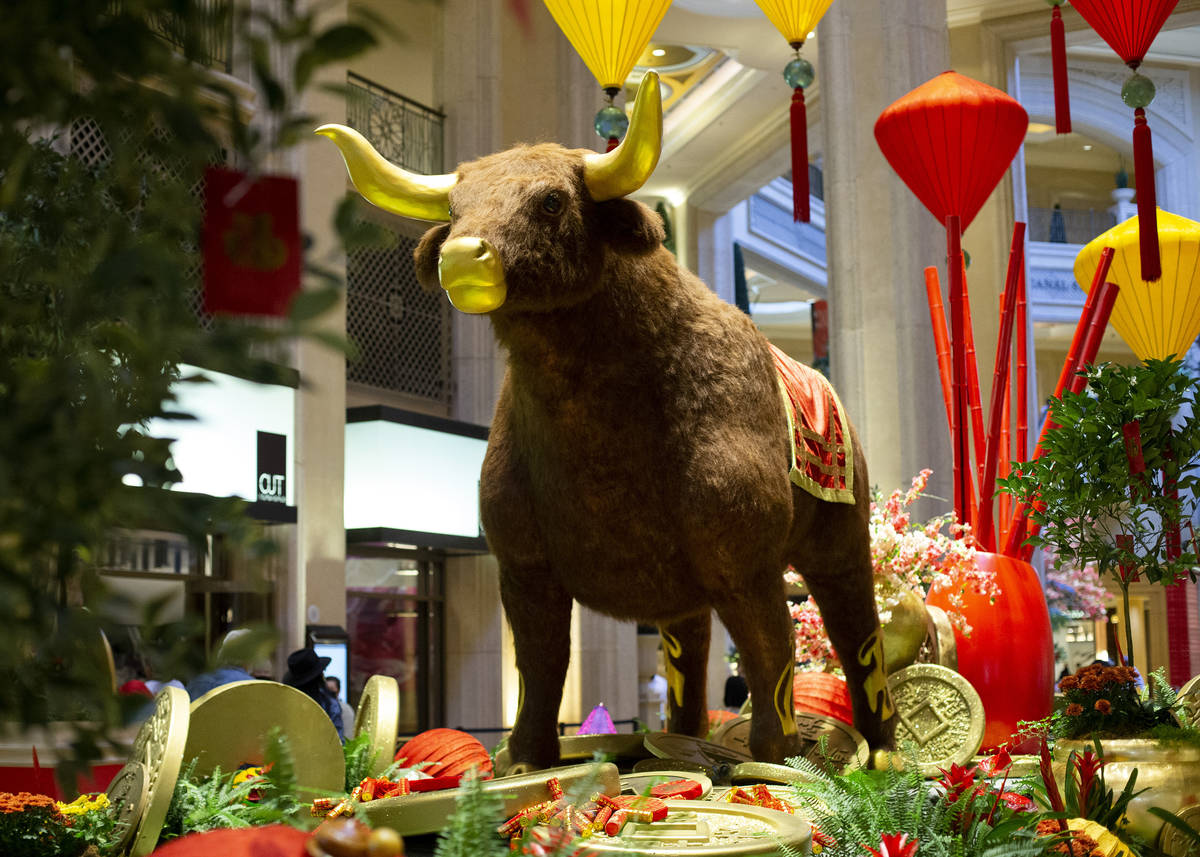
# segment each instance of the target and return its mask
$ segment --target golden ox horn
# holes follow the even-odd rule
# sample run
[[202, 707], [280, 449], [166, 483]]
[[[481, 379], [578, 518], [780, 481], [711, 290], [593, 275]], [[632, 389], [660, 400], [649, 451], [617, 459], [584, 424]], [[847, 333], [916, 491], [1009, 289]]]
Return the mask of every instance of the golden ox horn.
[[380, 208], [401, 216], [430, 221], [446, 222], [450, 220], [449, 191], [457, 182], [457, 174], [426, 176], [409, 172], [392, 164], [380, 155], [362, 135], [347, 126], [328, 124], [318, 128], [315, 132], [332, 140], [342, 153], [353, 184], [363, 197]]
[[662, 133], [662, 107], [658, 75], [654, 72], [647, 72], [640, 84], [633, 108], [629, 127], [625, 139], [613, 150], [605, 154], [589, 154], [584, 157], [584, 180], [592, 199], [598, 202], [621, 197], [638, 190], [649, 178], [657, 164], [661, 153]]

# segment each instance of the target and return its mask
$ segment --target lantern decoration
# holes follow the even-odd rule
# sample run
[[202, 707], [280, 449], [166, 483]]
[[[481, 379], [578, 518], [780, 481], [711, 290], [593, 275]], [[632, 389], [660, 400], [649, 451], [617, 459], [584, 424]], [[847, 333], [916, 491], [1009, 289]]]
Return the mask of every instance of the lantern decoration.
[[[999, 90], [949, 70], [924, 83], [885, 109], [875, 124], [875, 137], [890, 165], [947, 231], [951, 342], [950, 427], [954, 450], [954, 505], [959, 521], [971, 523], [970, 509], [975, 506], [968, 426], [975, 411], [977, 471], [983, 477], [983, 432], [979, 406], [970, 407], [979, 397], [977, 369], [968, 356], [970, 336], [970, 310], [966, 289], [960, 234], [977, 214], [1019, 150], [1028, 126], [1028, 115], [1018, 102]], [[1024, 255], [1010, 255], [1009, 279], [1014, 293]], [[983, 501], [991, 503], [990, 493]]]
[[1155, 180], [1151, 133], [1146, 120], [1145, 109], [1153, 100], [1156, 91], [1153, 82], [1137, 71], [1154, 39], [1177, 4], [1179, 0], [1073, 0], [1074, 7], [1088, 23], [1113, 49], [1133, 72], [1122, 88], [1121, 97], [1127, 106], [1134, 108], [1135, 123], [1133, 133], [1133, 142], [1139, 227], [1141, 280], [1151, 282], [1159, 280], [1161, 273], [1156, 216]]
[[833, 0], [756, 0], [757, 4], [794, 50], [794, 58], [784, 67], [783, 76], [787, 84], [793, 91], [790, 112], [792, 181], [793, 185], [793, 215], [796, 222], [809, 222], [810, 216], [808, 165], [807, 122], [804, 91], [814, 80], [815, 73], [812, 65], [799, 54], [809, 34], [813, 31]]
[[1111, 247], [1115, 250], [1107, 279], [1121, 287], [1112, 312], [1112, 325], [1140, 359], [1166, 359], [1172, 356], [1181, 357], [1200, 334], [1200, 223], [1160, 209], [1157, 213], [1158, 242], [1161, 254], [1161, 277], [1156, 281], [1149, 281], [1142, 276], [1140, 230], [1140, 215], [1115, 226], [1086, 245], [1076, 259], [1074, 271], [1077, 282], [1088, 294], [1104, 247]]
[[642, 54], [670, 5], [670, 0], [543, 0], [558, 25], [599, 83], [607, 97], [607, 103], [596, 115], [594, 125], [596, 132], [605, 140], [609, 151], [616, 147], [628, 129], [629, 123], [624, 111], [613, 103], [638, 58]]
[[845, 679], [829, 672], [809, 670], [801, 670], [794, 673], [793, 686], [793, 699], [795, 712], [810, 712], [833, 718], [852, 725], [853, 715], [848, 688]]
[[1066, 0], [1045, 0], [1052, 8], [1051, 29], [1051, 49], [1053, 86], [1055, 109], [1056, 133], [1061, 134], [1071, 133], [1072, 128], [1071, 123], [1067, 66], [1066, 61], [1065, 30], [1061, 14], [1061, 7]]
[[472, 767], [477, 768], [480, 778], [490, 778], [492, 774], [492, 763], [489, 753], [481, 743], [468, 733], [453, 729], [437, 728], [422, 732], [405, 743], [396, 753], [395, 760], [407, 768], [425, 764], [420, 770], [433, 778], [460, 777]]

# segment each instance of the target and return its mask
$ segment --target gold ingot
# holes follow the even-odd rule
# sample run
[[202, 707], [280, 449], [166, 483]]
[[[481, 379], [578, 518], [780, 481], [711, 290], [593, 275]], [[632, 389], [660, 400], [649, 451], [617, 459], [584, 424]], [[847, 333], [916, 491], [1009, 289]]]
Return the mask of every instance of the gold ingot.
[[333, 141], [343, 156], [352, 182], [361, 195], [376, 206], [399, 216], [437, 222], [450, 221], [449, 192], [457, 182], [457, 174], [426, 176], [410, 172], [388, 162], [360, 133], [346, 126], [326, 123], [314, 132]]
[[982, 701], [972, 685], [960, 674], [940, 665], [930, 664], [914, 664], [890, 676], [888, 682], [896, 708], [896, 742], [899, 747], [910, 741], [916, 745], [922, 772], [927, 776], [936, 775], [941, 768], [949, 769], [952, 764], [965, 765], [979, 750], [984, 735], [985, 719]]
[[648, 72], [643, 78], [639, 86], [625, 139], [612, 151], [604, 154], [592, 153], [584, 156], [584, 180], [592, 200], [599, 202], [622, 197], [639, 189], [652, 174], [660, 158], [662, 141], [662, 107], [658, 73]]
[[379, 776], [392, 762], [395, 754], [400, 712], [398, 681], [392, 676], [374, 675], [367, 681], [360, 698], [355, 717], [355, 737], [364, 733], [370, 736], [368, 770], [369, 776]]
[[587, 839], [586, 850], [591, 853], [645, 855], [649, 857], [686, 857], [695, 853], [725, 857], [770, 857], [779, 853], [784, 845], [790, 853], [807, 854], [811, 845], [811, 825], [799, 816], [755, 806], [714, 801], [671, 801], [665, 801], [668, 812], [666, 820], [650, 823], [627, 823], [615, 837], [599, 836]]
[[[483, 781], [481, 786], [485, 792], [502, 798], [504, 802], [504, 817], [508, 817], [531, 805], [552, 799], [546, 782], [552, 777], [557, 778], [564, 792], [571, 793], [573, 786], [586, 787], [588, 795], [599, 791], [612, 797], [621, 793], [620, 776], [615, 765], [608, 763], [590, 764], [546, 769], [523, 775], [497, 778]], [[418, 793], [366, 802], [359, 808], [372, 827], [385, 826], [394, 828], [402, 837], [439, 832], [445, 828], [461, 793], [461, 787], [432, 792]]]
[[498, 252], [487, 240], [473, 237], [460, 237], [446, 241], [441, 248], [438, 267], [439, 281], [454, 306], [461, 311], [472, 314], [487, 313], [501, 306], [505, 302], [507, 292], [504, 271]]
[[263, 752], [271, 729], [279, 728], [287, 738], [293, 751], [297, 785], [307, 789], [342, 792], [345, 784], [345, 765], [342, 746], [332, 722], [320, 705], [301, 691], [281, 683], [254, 680], [230, 683], [216, 688], [191, 703], [191, 724], [182, 756], [196, 760], [195, 776], [205, 776], [219, 766], [224, 771], [235, 770], [244, 764], [259, 765], [266, 763]]

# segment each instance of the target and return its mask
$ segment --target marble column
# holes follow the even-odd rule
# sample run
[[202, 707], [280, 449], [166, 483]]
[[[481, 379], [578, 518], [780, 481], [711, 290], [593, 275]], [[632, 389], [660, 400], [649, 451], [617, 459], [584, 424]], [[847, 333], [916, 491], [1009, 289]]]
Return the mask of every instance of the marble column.
[[921, 0], [857, 0], [832, 6], [820, 25], [818, 42], [822, 97], [832, 377], [865, 446], [872, 483], [886, 490], [903, 485], [924, 466], [935, 470], [931, 493], [951, 497], [951, 462], [949, 441], [924, 290], [923, 268], [934, 263], [944, 268], [944, 231], [887, 164], [873, 137], [873, 122], [888, 104], [948, 67], [948, 41], [945, 6]]

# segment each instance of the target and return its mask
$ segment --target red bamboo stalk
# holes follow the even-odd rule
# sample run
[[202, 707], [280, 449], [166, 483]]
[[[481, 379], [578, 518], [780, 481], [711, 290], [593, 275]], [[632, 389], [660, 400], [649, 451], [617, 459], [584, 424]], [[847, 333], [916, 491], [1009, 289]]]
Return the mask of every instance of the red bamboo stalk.
[[1100, 259], [1066, 358], [1054, 391], [1054, 398], [1060, 397], [1080, 367], [1087, 364], [1079, 359], [1085, 337], [1095, 312], [1096, 302], [1102, 286], [1106, 280], [1115, 252], [1112, 247], [1104, 247]]
[[989, 417], [983, 475], [980, 484], [979, 503], [980, 513], [977, 535], [986, 550], [995, 551], [993, 497], [998, 463], [1003, 403], [1007, 388], [1019, 274], [1024, 264], [1024, 245], [1025, 223], [1014, 222], [996, 350], [989, 410]]
[[793, 214], [795, 222], [810, 222], [810, 212], [808, 164], [807, 124], [804, 88], [799, 86], [794, 89], [790, 108], [791, 152], [793, 195]]
[[924, 269], [926, 290], [939, 374], [950, 436], [954, 434], [953, 408], [951, 387], [952, 381], [952, 372], [950, 352], [950, 344], [940, 286], [938, 271], [934, 265]]
[[1072, 132], [1071, 122], [1068, 77], [1064, 27], [1059, 6], [1054, 6], [1052, 13], [1051, 28], [1052, 70], [1055, 107], [1056, 129], [1057, 134], [1067, 134]]
[[951, 214], [946, 220], [952, 356], [952, 386], [954, 409], [953, 460], [954, 482], [954, 507], [957, 518], [961, 523], [971, 523], [968, 510], [971, 501], [970, 446], [967, 431], [969, 408], [968, 404], [964, 302], [965, 290], [961, 249], [961, 234], [960, 217]]
[[[964, 264], [962, 274], [962, 290], [964, 325], [966, 352], [966, 381], [972, 433], [975, 454], [974, 459], [976, 474], [972, 474], [982, 485], [983, 477], [986, 440], [980, 390], [977, 359], [973, 333], [973, 326]], [[972, 517], [973, 523], [978, 519]]]
[[[1001, 423], [1000, 458], [998, 476], [1005, 479], [1011, 472], [1011, 412], [1012, 384], [1011, 379], [1006, 378], [1006, 386]], [[1007, 534], [1007, 524], [1011, 508], [1011, 496], [1006, 493], [1001, 493], [998, 498], [998, 515], [996, 519], [998, 529], [995, 540], [997, 547], [1005, 542]]]
[[1026, 279], [1025, 266], [1022, 266], [1019, 279], [1016, 322], [1017, 332], [1016, 400], [1016, 461], [1026, 461], [1029, 455], [1028, 438], [1028, 355], [1026, 297]]
[[1146, 120], [1144, 108], [1136, 108], [1135, 113], [1135, 126], [1133, 132], [1133, 141], [1139, 240], [1141, 279], [1148, 282], [1156, 281], [1161, 278], [1161, 264], [1158, 238], [1156, 204], [1155, 175], [1153, 159], [1151, 132]]

